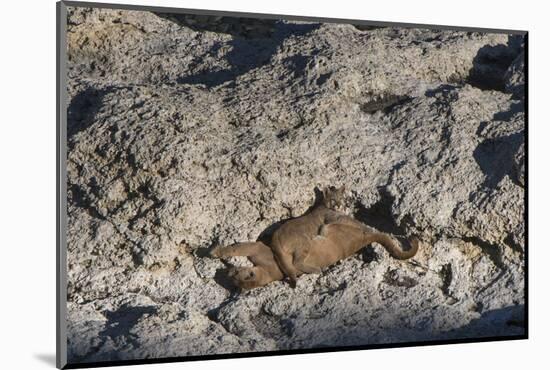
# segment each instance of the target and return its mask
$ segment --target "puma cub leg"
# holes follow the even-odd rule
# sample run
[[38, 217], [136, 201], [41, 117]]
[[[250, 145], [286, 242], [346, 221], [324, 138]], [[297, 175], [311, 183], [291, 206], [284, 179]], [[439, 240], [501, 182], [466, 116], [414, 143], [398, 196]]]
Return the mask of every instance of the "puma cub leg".
[[299, 272], [294, 265], [293, 256], [292, 254], [286, 253], [279, 250], [281, 249], [273, 249], [273, 253], [276, 260], [280, 268], [286, 276], [288, 276], [290, 281], [289, 283], [291, 288], [295, 288], [297, 283], [297, 277]]
[[225, 247], [217, 247], [211, 251], [211, 255], [219, 258], [241, 256], [247, 257], [253, 263], [254, 267], [232, 267], [228, 272], [228, 276], [238, 288], [246, 290], [263, 286], [273, 281], [282, 279], [283, 275], [274, 259], [270, 248], [261, 242], [244, 242]]
[[245, 242], [241, 243], [237, 243], [229, 246], [223, 247], [219, 246], [213, 249], [210, 253], [211, 256], [220, 258], [224, 257], [243, 256], [250, 256], [262, 253], [265, 246], [261, 243], [257, 242]]
[[[310, 263], [307, 259], [310, 254], [310, 248], [303, 248], [295, 252], [294, 259], [294, 265], [297, 269], [303, 273], [312, 274], [320, 274], [322, 271], [320, 267]], [[317, 236], [314, 238], [316, 239], [319, 237]]]

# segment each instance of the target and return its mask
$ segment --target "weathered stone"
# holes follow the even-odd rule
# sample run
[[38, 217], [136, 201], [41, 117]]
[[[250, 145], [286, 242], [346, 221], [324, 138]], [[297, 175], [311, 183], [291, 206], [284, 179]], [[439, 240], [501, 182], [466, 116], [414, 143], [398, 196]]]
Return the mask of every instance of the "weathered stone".
[[523, 99], [525, 94], [525, 55], [523, 51], [516, 58], [510, 66], [507, 71], [505, 77], [506, 86], [506, 91], [513, 94], [517, 97]]
[[[524, 103], [515, 88], [524, 77], [517, 36], [420, 29], [375, 28], [301, 22], [231, 22], [226, 31], [220, 18], [175, 18], [144, 12], [71, 8], [68, 25], [68, 262], [69, 360], [73, 362], [175, 356], [523, 334], [524, 295]], [[239, 294], [231, 290], [222, 261], [206, 256], [214, 245], [253, 240], [283, 220], [304, 213], [314, 200], [314, 186], [345, 184], [349, 190], [347, 212], [365, 223], [398, 235], [418, 235], [423, 242], [413, 261], [395, 261], [378, 244], [325, 270], [322, 274], [301, 276], [294, 291], [284, 281]]]

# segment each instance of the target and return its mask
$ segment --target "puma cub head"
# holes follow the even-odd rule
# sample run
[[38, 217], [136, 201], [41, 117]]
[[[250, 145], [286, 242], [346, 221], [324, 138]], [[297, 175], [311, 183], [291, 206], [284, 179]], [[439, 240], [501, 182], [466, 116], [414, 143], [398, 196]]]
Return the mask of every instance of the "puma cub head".
[[323, 198], [321, 203], [327, 208], [336, 210], [344, 206], [345, 196], [345, 185], [341, 186], [343, 187], [337, 188], [333, 186], [325, 187], [322, 191]]
[[254, 266], [256, 267], [251, 267], [233, 268], [228, 271], [228, 277], [232, 280], [233, 284], [244, 290], [248, 290], [265, 285], [272, 280], [264, 281], [265, 276], [265, 271], [260, 267]]

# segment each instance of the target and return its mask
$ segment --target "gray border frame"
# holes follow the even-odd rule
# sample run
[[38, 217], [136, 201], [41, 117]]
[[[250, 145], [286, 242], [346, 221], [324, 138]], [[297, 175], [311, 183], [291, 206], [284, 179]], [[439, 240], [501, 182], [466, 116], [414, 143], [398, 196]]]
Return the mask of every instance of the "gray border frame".
[[[527, 339], [529, 330], [528, 319], [528, 173], [528, 38], [528, 30], [518, 30], [454, 26], [446, 25], [424, 24], [305, 16], [223, 11], [215, 10], [180, 8], [76, 1], [67, 1], [63, 0], [56, 3], [56, 176], [57, 180], [56, 189], [56, 321], [56, 367], [60, 369], [67, 368], [85, 368], [103, 366], [113, 366], [175, 362], [231, 358], [254, 357], [291, 354], [320, 353], [342, 351], [434, 345]], [[346, 347], [339, 347], [299, 350], [259, 352], [165, 358], [121, 361], [108, 361], [99, 363], [67, 364], [67, 192], [67, 97], [67, 21], [67, 10], [68, 6], [110, 9], [159, 12], [182, 14], [211, 15], [268, 19], [277, 19], [329, 23], [341, 23], [372, 26], [410, 28], [420, 28], [476, 32], [523, 35], [525, 39], [525, 123], [524, 139], [526, 152], [525, 157], [525, 238], [525, 334], [517, 336], [433, 341]]]
[[159, 12], [181, 14], [210, 15], [267, 19], [281, 19], [299, 21], [304, 21], [326, 23], [341, 23], [362, 25], [386, 27], [415, 28], [423, 28], [434, 29], [491, 33], [498, 33], [522, 35], [528, 34], [526, 30], [497, 29], [491, 28], [465, 27], [446, 25], [392, 22], [338, 18], [331, 18], [282, 14], [251, 13], [247, 12], [238, 12], [215, 10], [184, 8], [163, 7], [140, 5], [118, 4], [109, 3], [89, 2], [63, 0], [61, 1], [65, 6], [80, 7], [88, 7], [110, 9], [114, 9]]
[[56, 189], [56, 240], [57, 244], [56, 257], [56, 367], [63, 368], [67, 363], [67, 262], [67, 178], [66, 174], [67, 165], [66, 161], [67, 155], [67, 59], [66, 47], [67, 9], [63, 2], [57, 2], [56, 7], [56, 82], [56, 119], [57, 123], [56, 136], [56, 176], [57, 180]]

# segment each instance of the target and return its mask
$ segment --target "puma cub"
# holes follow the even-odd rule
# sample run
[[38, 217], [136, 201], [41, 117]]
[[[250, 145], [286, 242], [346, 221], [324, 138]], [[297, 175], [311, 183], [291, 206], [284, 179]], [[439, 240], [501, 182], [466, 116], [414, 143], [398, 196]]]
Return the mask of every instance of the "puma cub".
[[281, 225], [273, 234], [269, 246], [261, 242], [240, 243], [224, 248], [217, 247], [210, 254], [216, 257], [241, 256], [248, 256], [254, 267], [248, 268], [234, 269], [230, 275], [238, 286], [244, 289], [250, 289], [268, 284], [268, 283], [289, 276], [291, 287], [295, 287], [297, 277], [304, 273], [318, 273], [324, 268], [352, 255], [365, 246], [373, 242], [382, 244], [394, 258], [405, 259], [413, 257], [418, 249], [418, 239], [412, 238], [410, 250], [403, 250], [399, 242], [394, 238], [387, 234], [379, 232], [372, 228], [335, 209], [342, 204], [345, 188], [338, 188], [331, 187], [324, 189], [321, 201], [309, 212], [304, 215], [288, 221]]

